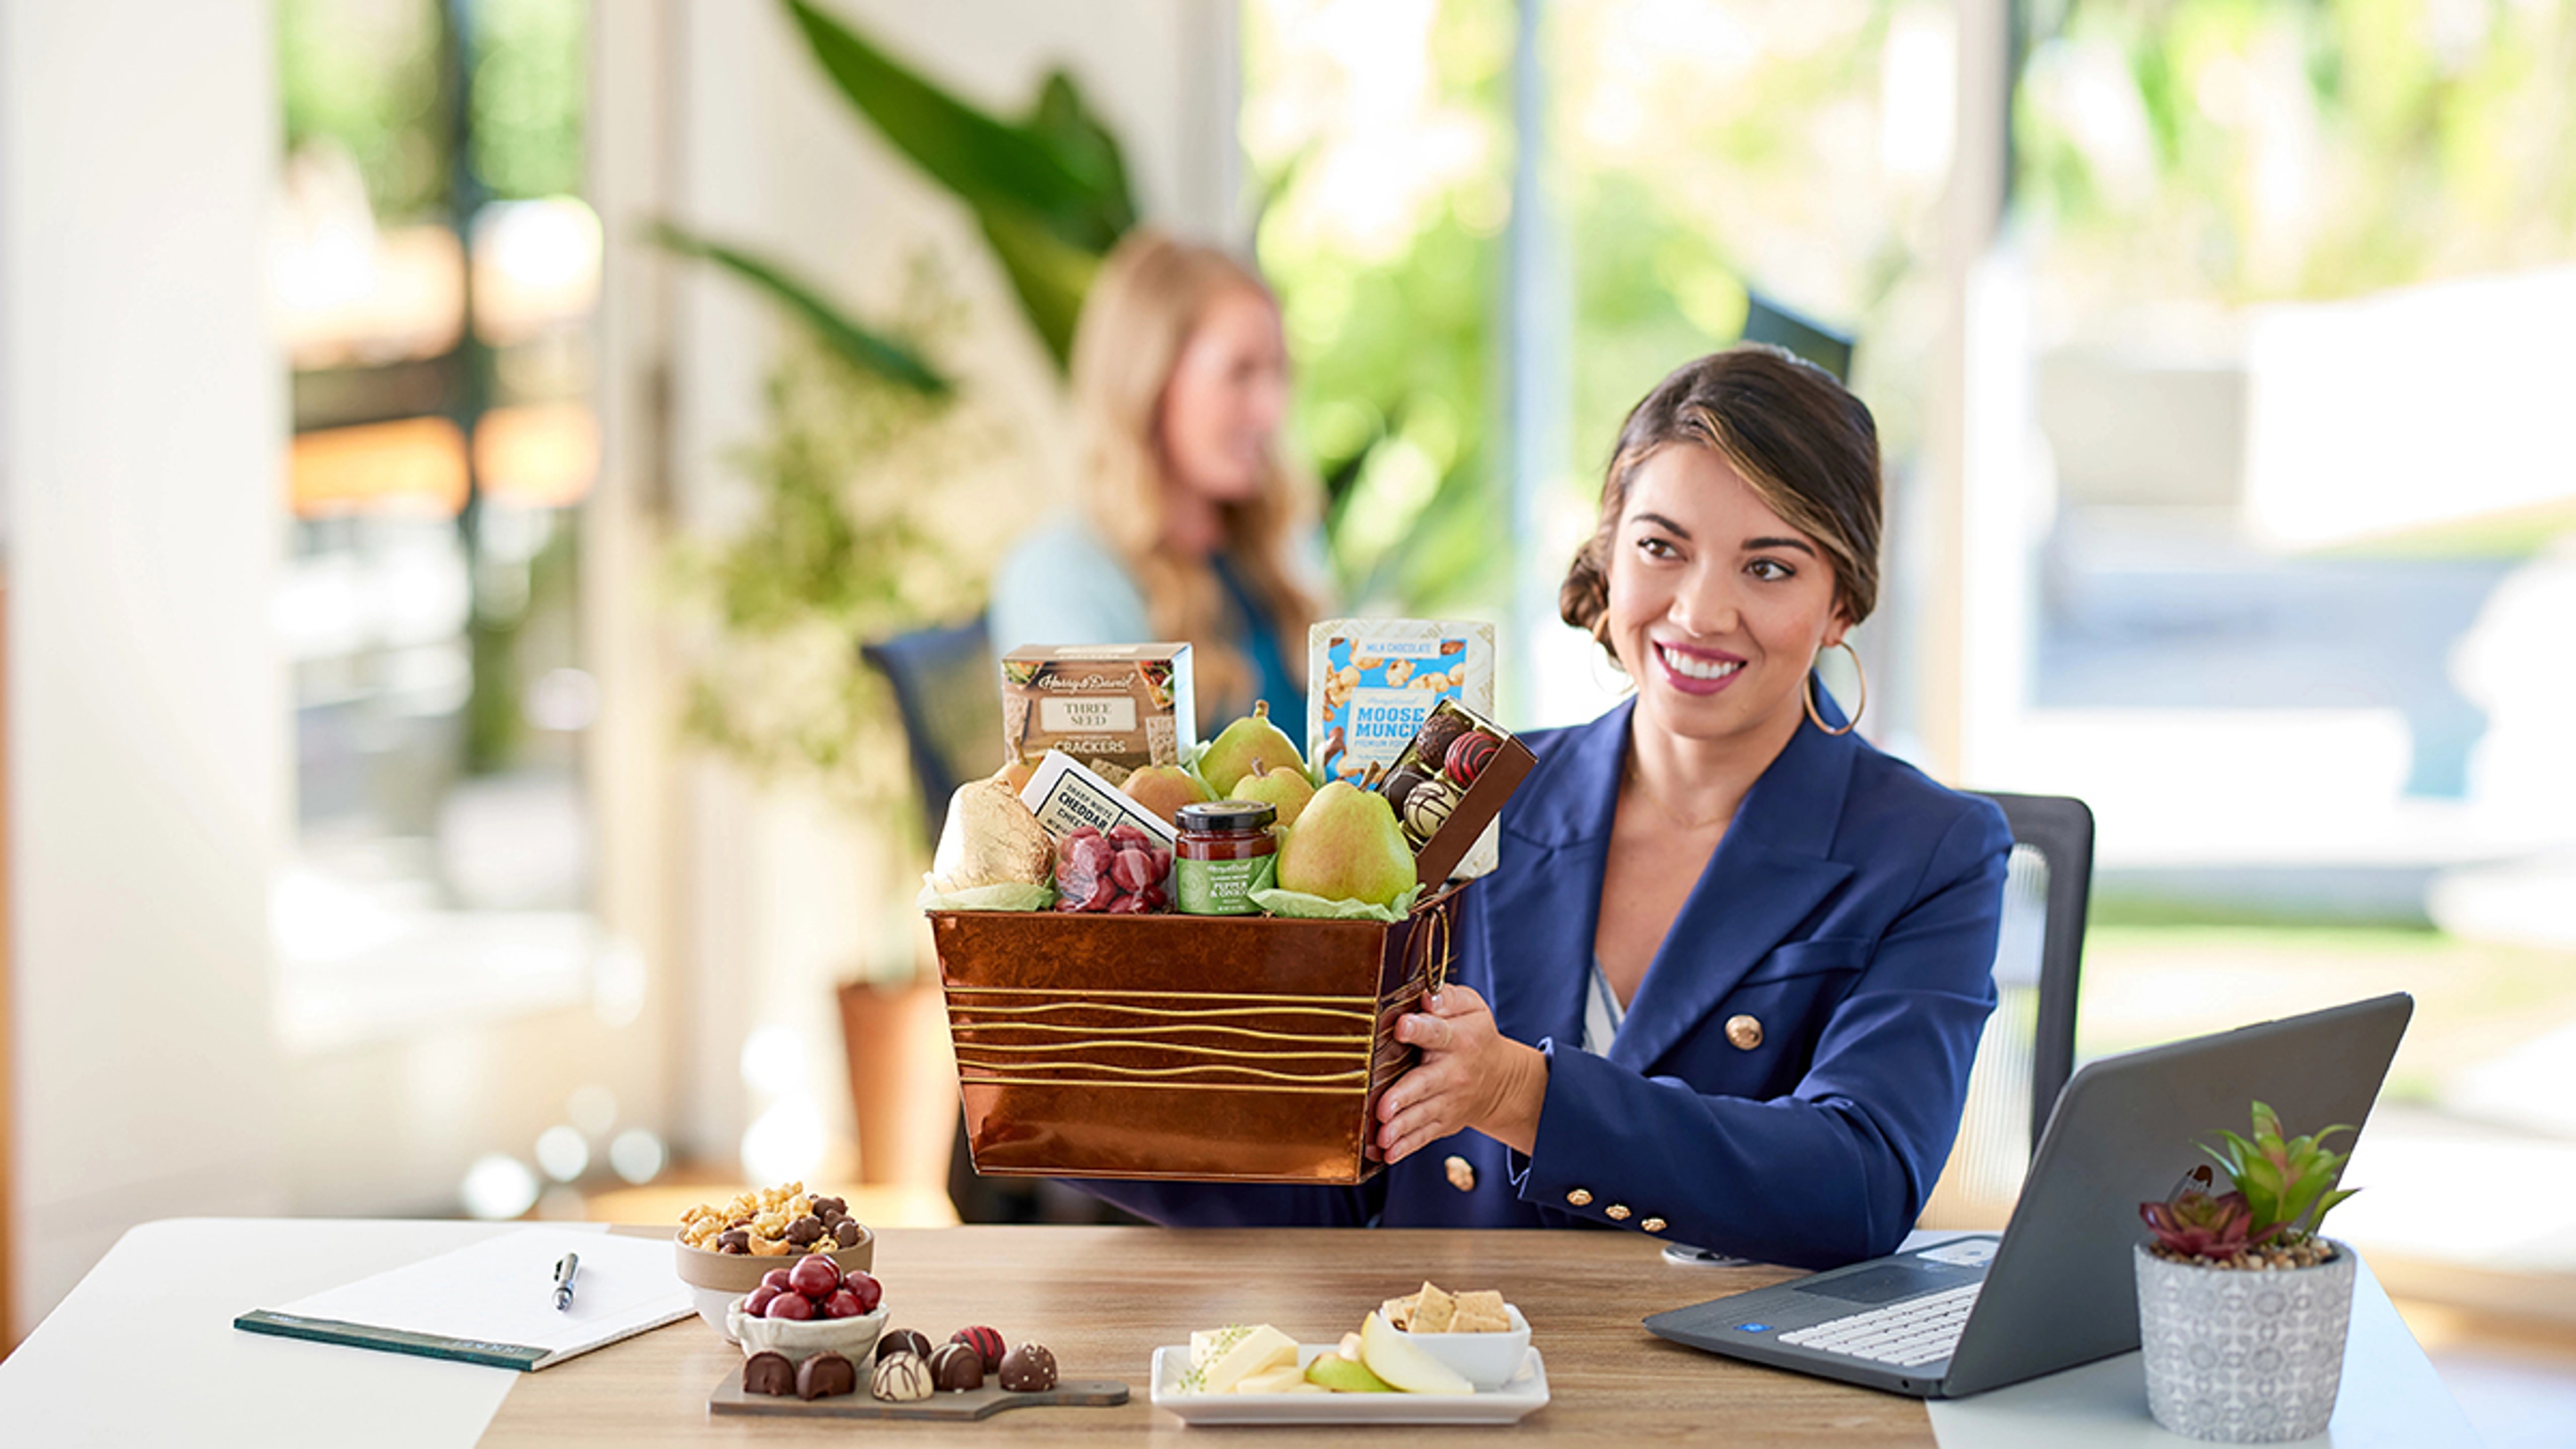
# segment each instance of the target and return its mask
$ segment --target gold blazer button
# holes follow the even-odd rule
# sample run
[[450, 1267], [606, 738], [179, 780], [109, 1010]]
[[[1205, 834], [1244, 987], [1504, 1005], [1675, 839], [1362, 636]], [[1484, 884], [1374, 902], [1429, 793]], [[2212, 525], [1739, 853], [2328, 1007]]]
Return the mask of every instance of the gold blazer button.
[[1758, 1019], [1748, 1014], [1739, 1014], [1729, 1019], [1724, 1028], [1727, 1041], [1740, 1050], [1749, 1051], [1758, 1047], [1763, 1039], [1763, 1025]]
[[1592, 1194], [1586, 1189], [1578, 1187], [1569, 1191], [1566, 1195], [1566, 1200], [1571, 1206], [1582, 1207], [1589, 1205], [1593, 1199]]
[[1631, 1216], [1631, 1210], [1623, 1204], [1614, 1203], [1604, 1208], [1605, 1216], [1614, 1221], [1624, 1221]]
[[1475, 1186], [1476, 1178], [1473, 1165], [1462, 1156], [1452, 1155], [1445, 1159], [1444, 1168], [1448, 1182], [1461, 1193], [1472, 1191]]
[[1642, 1230], [1651, 1234], [1663, 1232], [1667, 1226], [1667, 1221], [1659, 1217], [1649, 1217], [1642, 1220], [1639, 1225]]

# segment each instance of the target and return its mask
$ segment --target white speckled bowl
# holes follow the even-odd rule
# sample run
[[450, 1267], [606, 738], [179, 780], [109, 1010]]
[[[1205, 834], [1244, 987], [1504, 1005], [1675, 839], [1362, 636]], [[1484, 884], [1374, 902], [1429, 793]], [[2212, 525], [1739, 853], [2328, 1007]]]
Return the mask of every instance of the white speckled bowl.
[[848, 1357], [864, 1379], [873, 1366], [873, 1348], [888, 1320], [888, 1310], [882, 1303], [875, 1311], [855, 1318], [839, 1319], [789, 1320], [753, 1318], [742, 1312], [737, 1298], [727, 1313], [728, 1336], [740, 1345], [746, 1357], [764, 1351], [778, 1352], [795, 1365], [818, 1353], [833, 1352]]
[[1513, 1327], [1508, 1332], [1423, 1333], [1395, 1330], [1400, 1336], [1468, 1379], [1479, 1390], [1497, 1389], [1512, 1378], [1525, 1359], [1531, 1338], [1530, 1326], [1517, 1306], [1506, 1304], [1506, 1312]]

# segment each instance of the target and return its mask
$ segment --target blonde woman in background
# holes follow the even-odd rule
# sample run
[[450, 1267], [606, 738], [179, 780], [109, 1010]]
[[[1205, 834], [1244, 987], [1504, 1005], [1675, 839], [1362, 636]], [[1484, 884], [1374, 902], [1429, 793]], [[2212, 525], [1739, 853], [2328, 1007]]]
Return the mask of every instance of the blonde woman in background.
[[989, 624], [997, 652], [1025, 645], [1186, 640], [1192, 644], [1202, 733], [1244, 713], [1259, 698], [1294, 732], [1304, 717], [1304, 636], [1320, 609], [1313, 489], [1278, 456], [1278, 435], [1288, 404], [1289, 367], [1277, 302], [1251, 268], [1222, 251], [1139, 227], [1110, 253], [1084, 304], [1069, 376], [1079, 444], [1077, 507], [1021, 539], [997, 573]]

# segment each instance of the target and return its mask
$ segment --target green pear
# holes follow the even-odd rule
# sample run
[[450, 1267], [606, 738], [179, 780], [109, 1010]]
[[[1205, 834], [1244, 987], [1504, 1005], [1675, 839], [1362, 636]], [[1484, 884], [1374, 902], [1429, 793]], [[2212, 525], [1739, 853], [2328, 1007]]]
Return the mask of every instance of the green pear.
[[1237, 781], [1232, 794], [1234, 798], [1271, 804], [1276, 812], [1277, 824], [1282, 828], [1294, 826], [1314, 793], [1314, 787], [1301, 770], [1288, 768], [1270, 769], [1260, 757], [1255, 757], [1248, 771]]
[[1305, 1380], [1335, 1392], [1391, 1392], [1393, 1387], [1371, 1371], [1362, 1363], [1335, 1353], [1318, 1355], [1305, 1371]]
[[1254, 713], [1230, 723], [1214, 740], [1200, 760], [1200, 773], [1218, 798], [1230, 798], [1256, 758], [1271, 762], [1274, 768], [1288, 766], [1303, 771], [1304, 761], [1294, 742], [1269, 720], [1266, 700], [1255, 704]]
[[1120, 787], [1123, 792], [1168, 825], [1175, 823], [1178, 808], [1185, 804], [1206, 802], [1215, 798], [1199, 780], [1181, 767], [1150, 765], [1135, 770]]
[[1386, 798], [1336, 780], [1314, 793], [1279, 849], [1276, 881], [1281, 888], [1333, 900], [1356, 900], [1383, 906], [1391, 904], [1417, 883], [1414, 856]]

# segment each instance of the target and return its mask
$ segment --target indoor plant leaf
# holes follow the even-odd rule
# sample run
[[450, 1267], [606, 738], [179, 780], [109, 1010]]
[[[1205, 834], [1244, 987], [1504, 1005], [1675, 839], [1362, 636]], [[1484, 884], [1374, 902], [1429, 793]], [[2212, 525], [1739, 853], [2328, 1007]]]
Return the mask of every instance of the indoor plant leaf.
[[1044, 131], [1010, 125], [964, 102], [910, 69], [809, 0], [785, 0], [791, 17], [835, 87], [891, 144], [979, 212], [1018, 210], [1069, 247], [1102, 254], [1137, 220], [1114, 145], [1102, 157], [1104, 135], [1075, 102], [1040, 103], [1048, 124]]
[[821, 297], [814, 289], [777, 266], [729, 246], [692, 235], [668, 223], [657, 223], [650, 232], [655, 242], [676, 253], [713, 262], [747, 280], [805, 323], [836, 353], [861, 368], [931, 397], [946, 396], [953, 385], [909, 347], [853, 321]]

